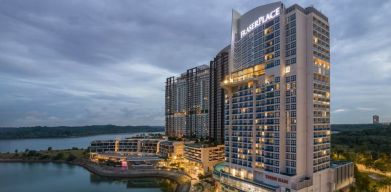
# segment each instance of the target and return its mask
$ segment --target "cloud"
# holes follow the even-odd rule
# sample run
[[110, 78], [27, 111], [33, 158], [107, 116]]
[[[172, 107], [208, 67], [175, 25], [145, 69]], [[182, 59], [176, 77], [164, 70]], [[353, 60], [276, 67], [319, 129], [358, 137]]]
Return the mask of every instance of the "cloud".
[[334, 113], [340, 113], [350, 111], [347, 109], [337, 109], [332, 112]]
[[[3, 0], [0, 11], [0, 126], [69, 125], [102, 124], [135, 125], [164, 125], [164, 83], [166, 77], [182, 73], [187, 69], [202, 64], [206, 64], [223, 48], [229, 43], [230, 35], [231, 9], [236, 9], [243, 13], [259, 5], [273, 1], [260, 2], [251, 0], [241, 1], [224, 0], [208, 1], [182, 1], [178, 0], [162, 1], [104, 1], [80, 0], [60, 1], [40, 0], [32, 2], [19, 0]], [[387, 101], [391, 92], [391, 39], [386, 35], [391, 34], [391, 27], [387, 25], [391, 6], [391, 1], [380, 1], [376, 3], [362, 0], [334, 1], [283, 1], [287, 6], [297, 3], [304, 7], [312, 5], [328, 15], [331, 25], [332, 57], [332, 111], [338, 113], [331, 118], [334, 123], [355, 123], [370, 122], [369, 113], [379, 113], [386, 120], [391, 117], [391, 103]], [[374, 111], [352, 110], [344, 114], [338, 109], [356, 109], [356, 106], [364, 106]]]

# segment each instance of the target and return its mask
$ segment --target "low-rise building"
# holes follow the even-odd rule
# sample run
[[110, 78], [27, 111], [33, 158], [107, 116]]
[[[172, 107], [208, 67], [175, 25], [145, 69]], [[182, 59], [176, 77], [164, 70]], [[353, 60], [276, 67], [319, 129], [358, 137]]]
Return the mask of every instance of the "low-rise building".
[[129, 139], [118, 140], [120, 139], [114, 140], [98, 140], [92, 141], [89, 147], [90, 153], [116, 152], [129, 152], [150, 153], [157, 154], [159, 151], [159, 143], [165, 140], [161, 138], [154, 139], [156, 138], [151, 139], [149, 138], [143, 139], [145, 138], [127, 138]]
[[140, 151], [139, 146], [139, 140], [135, 139], [125, 139], [123, 140], [117, 140], [118, 144], [118, 149], [115, 151], [132, 152], [136, 152]]
[[162, 139], [141, 139], [140, 141], [139, 139], [139, 144], [140, 152], [145, 153], [153, 153], [157, 154], [159, 151], [159, 143], [163, 141]]
[[184, 148], [184, 155], [185, 159], [186, 159], [203, 170], [204, 172], [208, 172], [212, 170], [215, 165], [220, 162], [224, 161], [224, 145], [213, 145], [213, 146], [206, 144], [194, 143], [192, 144], [186, 144]]
[[98, 140], [92, 141], [89, 147], [90, 155], [90, 160], [97, 163], [104, 162], [113, 162], [117, 163], [122, 164], [122, 166], [135, 168], [138, 167], [148, 168], [149, 167], [153, 167], [159, 163], [162, 159], [158, 156], [159, 152], [159, 143], [165, 141], [162, 137], [140, 137], [142, 136], [130, 138], [110, 140]]
[[184, 142], [182, 141], [163, 141], [159, 143], [159, 156], [169, 158], [173, 158], [182, 157], [184, 154]]
[[354, 166], [353, 162], [345, 161], [341, 161], [339, 162], [333, 162], [331, 166], [331, 181], [332, 185], [331, 190], [332, 188], [334, 192], [335, 191], [341, 190], [350, 186], [354, 183], [355, 179], [354, 178]]
[[160, 158], [155, 154], [135, 153], [133, 152], [106, 152], [102, 153], [91, 153], [90, 156], [91, 161], [97, 163], [110, 161], [115, 162], [122, 165], [122, 167], [137, 168], [152, 168], [159, 164], [162, 160], [161, 158]]
[[116, 151], [115, 148], [116, 144], [116, 140], [95, 140], [93, 141], [92, 141], [89, 147], [90, 152], [94, 152], [99, 153], [110, 151]]

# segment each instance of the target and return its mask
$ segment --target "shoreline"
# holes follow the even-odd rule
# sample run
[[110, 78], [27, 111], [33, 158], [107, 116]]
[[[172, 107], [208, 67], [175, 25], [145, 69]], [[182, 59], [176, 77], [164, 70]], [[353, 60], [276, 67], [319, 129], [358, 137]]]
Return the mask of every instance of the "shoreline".
[[123, 170], [116, 168], [110, 168], [99, 166], [84, 160], [67, 161], [61, 160], [36, 160], [14, 159], [0, 159], [0, 163], [53, 163], [74, 165], [79, 166], [91, 173], [99, 176], [116, 179], [137, 178], [160, 178], [169, 179], [177, 183], [176, 187], [175, 192], [186, 192], [190, 191], [191, 183], [191, 179], [186, 175], [182, 173], [161, 169], [143, 169]]
[[158, 133], [164, 133], [164, 131], [154, 131], [150, 132], [128, 132], [110, 133], [105, 133], [93, 134], [74, 136], [70, 136], [52, 137], [33, 137], [15, 138], [0, 138], [0, 140], [19, 140], [36, 139], [70, 139], [75, 138], [90, 137], [102, 135], [115, 135], [130, 134], [147, 133], [153, 133], [151, 134]]

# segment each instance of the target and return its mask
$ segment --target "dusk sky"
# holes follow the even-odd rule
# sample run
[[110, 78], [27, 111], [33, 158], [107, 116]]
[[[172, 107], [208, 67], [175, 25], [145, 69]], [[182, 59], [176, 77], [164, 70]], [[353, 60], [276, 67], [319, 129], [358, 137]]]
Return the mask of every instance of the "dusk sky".
[[[249, 0], [166, 0], [162, 1], [136, 0], [84, 0], [44, 1], [0, 0], [0, 127], [31, 126], [43, 125], [48, 126], [65, 125], [69, 126], [101, 124], [130, 125], [164, 125], [164, 87], [166, 77], [177, 75], [194, 66], [206, 64], [223, 48], [230, 43], [231, 11], [235, 9], [243, 13], [255, 7], [275, 1]], [[381, 121], [391, 121], [391, 0], [378, 0], [374, 1], [360, 0], [317, 0], [315, 1], [282, 1], [287, 7], [295, 3], [304, 7], [313, 6], [329, 17], [331, 33], [331, 57], [332, 123], [371, 123], [373, 114], [379, 114]]]

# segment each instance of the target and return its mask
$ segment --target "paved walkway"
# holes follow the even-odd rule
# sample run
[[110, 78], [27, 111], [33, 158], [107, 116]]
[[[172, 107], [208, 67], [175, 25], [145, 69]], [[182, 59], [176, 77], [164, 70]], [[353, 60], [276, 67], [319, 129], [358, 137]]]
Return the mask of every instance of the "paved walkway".
[[172, 170], [158, 169], [124, 169], [120, 167], [107, 167], [85, 162], [78, 163], [91, 172], [98, 175], [107, 177], [120, 178], [130, 178], [151, 177], [166, 178], [177, 182], [176, 192], [189, 192], [191, 185], [191, 178], [187, 175], [181, 172]]
[[373, 168], [367, 167], [363, 164], [356, 164], [357, 167], [359, 171], [367, 172], [372, 173], [373, 173], [389, 177], [391, 177], [391, 172], [383, 172], [379, 170]]

